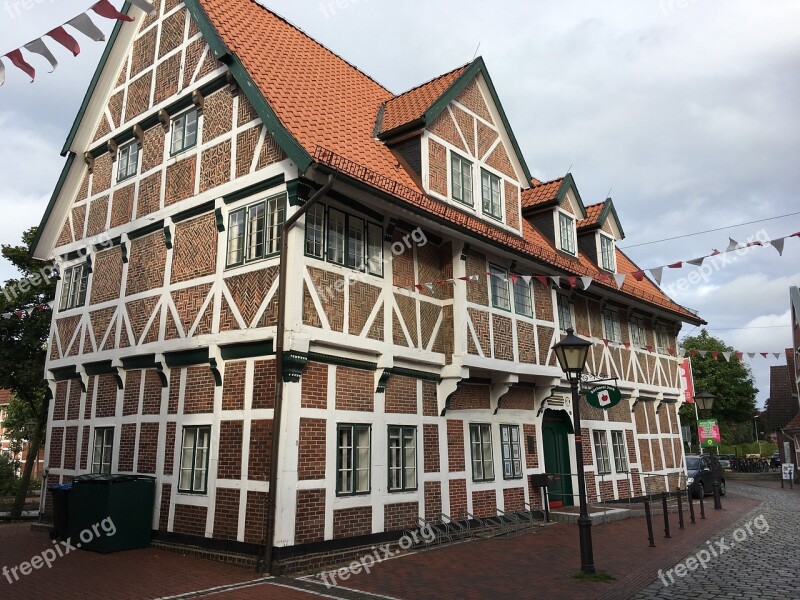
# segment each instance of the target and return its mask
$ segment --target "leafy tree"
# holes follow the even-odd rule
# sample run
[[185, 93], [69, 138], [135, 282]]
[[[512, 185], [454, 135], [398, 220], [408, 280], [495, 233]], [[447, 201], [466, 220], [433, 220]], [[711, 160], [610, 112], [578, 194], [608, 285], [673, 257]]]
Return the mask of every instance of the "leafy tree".
[[[37, 228], [31, 228], [22, 234], [22, 246], [3, 245], [1, 251], [3, 257], [16, 267], [20, 274], [20, 278], [7, 280], [0, 294], [0, 313], [17, 313], [9, 319], [0, 318], [0, 387], [11, 390], [17, 404], [12, 411], [15, 435], [29, 442], [29, 451], [11, 515], [18, 515], [22, 512], [30, 481], [32, 470], [45, 437], [47, 417], [46, 393], [48, 389], [44, 379], [44, 370], [52, 316], [52, 311], [38, 309], [54, 299], [56, 284], [51, 267], [30, 257], [30, 246]], [[31, 313], [19, 309], [35, 307]]]
[[[724, 352], [734, 352], [733, 348], [725, 345], [723, 341], [710, 335], [704, 328], [699, 335], [686, 337], [683, 341], [683, 345], [686, 350], [708, 351], [704, 358], [699, 353], [690, 357], [696, 392], [707, 391], [715, 395], [715, 399], [711, 413], [720, 423], [721, 434], [725, 442], [733, 444], [752, 442], [754, 437], [753, 420], [758, 414], [756, 407], [756, 398], [758, 390], [754, 385], [753, 376], [749, 366], [738, 360], [732, 355], [731, 360], [727, 361], [720, 355]], [[694, 406], [684, 405], [680, 412], [685, 424], [696, 425]], [[715, 359], [711, 352], [719, 352], [719, 358]]]

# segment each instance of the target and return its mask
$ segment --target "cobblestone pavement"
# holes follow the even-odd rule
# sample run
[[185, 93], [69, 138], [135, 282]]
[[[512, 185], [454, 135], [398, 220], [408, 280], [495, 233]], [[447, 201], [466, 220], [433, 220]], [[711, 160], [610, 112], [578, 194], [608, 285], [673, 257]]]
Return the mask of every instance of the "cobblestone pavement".
[[638, 600], [684, 598], [690, 597], [715, 599], [734, 598], [738, 600], [800, 597], [800, 578], [797, 543], [800, 537], [800, 489], [781, 489], [779, 482], [759, 482], [754, 485], [729, 482], [729, 491], [763, 501], [761, 505], [724, 530], [711, 537], [708, 543], [703, 543], [678, 563], [664, 566], [659, 577], [634, 598]]

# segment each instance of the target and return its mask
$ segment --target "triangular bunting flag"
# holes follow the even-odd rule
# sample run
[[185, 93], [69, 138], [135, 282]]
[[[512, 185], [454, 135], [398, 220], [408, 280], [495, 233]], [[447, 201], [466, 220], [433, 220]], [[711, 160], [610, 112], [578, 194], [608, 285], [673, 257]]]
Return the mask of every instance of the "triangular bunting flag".
[[24, 313], [23, 311], [18, 309], [13, 313], [16, 317], [21, 319]]
[[626, 342], [623, 344], [626, 350], [630, 350], [631, 343]]
[[72, 36], [61, 26], [49, 31], [47, 35], [66, 48], [76, 57], [80, 52], [80, 47], [76, 39]]
[[515, 286], [516, 285], [519, 278], [519, 276], [515, 274], [509, 274], [509, 278], [512, 282]]
[[47, 303], [48, 308], [53, 309], [54, 305], [54, 301], [51, 301]]
[[708, 351], [705, 351], [701, 350], [696, 352], [703, 358], [705, 358], [708, 353]]
[[757, 240], [758, 241], [754, 241], [747, 244], [746, 247], [760, 246], [764, 246], [762, 242]]
[[25, 308], [25, 312], [29, 315], [31, 315], [34, 310], [34, 307], [30, 307], [26, 309]]
[[152, 4], [146, 0], [129, 0], [132, 4], [138, 7], [143, 11], [149, 15], [153, 16], [157, 12], [155, 8]]
[[5, 68], [4, 64], [2, 60], [0, 60], [0, 86], [2, 86], [5, 80]]
[[38, 54], [44, 57], [51, 65], [51, 72], [55, 70], [58, 64], [57, 60], [45, 44], [42, 39], [37, 39], [24, 45], [24, 48], [30, 52]]
[[468, 276], [464, 276], [457, 278], [462, 281], [470, 281], [470, 277]]
[[675, 269], [683, 268], [682, 267], [683, 264], [682, 261], [681, 261], [668, 265], [668, 268]]
[[434, 287], [434, 284], [432, 283], [426, 283], [424, 284], [427, 289], [432, 292]]
[[591, 285], [593, 281], [592, 277], [585, 276], [580, 278], [582, 282], [584, 290], [588, 289], [590, 285]]
[[577, 287], [577, 277], [573, 276], [569, 276], [565, 279], [567, 279], [571, 288], [573, 288]]
[[413, 287], [416, 289], [421, 292], [424, 292], [424, 286], [420, 284], [415, 284]]
[[737, 360], [742, 361], [743, 359], [743, 353], [741, 352], [735, 352], [735, 357], [736, 355]]
[[547, 287], [548, 285], [548, 280], [546, 276], [535, 276], [535, 277], [543, 286]]
[[773, 353], [773, 354], [776, 359], [776, 360], [780, 360], [781, 356], [781, 354], [782, 353], [778, 352]]
[[32, 81], [35, 79], [35, 69], [28, 63], [24, 59], [20, 50], [17, 49], [10, 52], [6, 55], [16, 67], [20, 69], [30, 76]]
[[[689, 352], [691, 357], [697, 356], [699, 352], [699, 351], [695, 349], [691, 349]], [[703, 355], [704, 357], [704, 354]]]
[[602, 340], [605, 346], [608, 347], [610, 339], [603, 338]]
[[796, 232], [787, 237], [796, 237], [800, 238], [800, 232]]
[[667, 350], [670, 355], [675, 356], [676, 352], [674, 347], [671, 347], [667, 349]]
[[623, 273], [617, 273], [613, 276], [615, 281], [618, 288], [619, 289], [621, 289], [623, 285], [626, 278], [627, 274]]
[[715, 249], [713, 249], [712, 253], [708, 256], [712, 257], [716, 256], [722, 253], [719, 250]]
[[768, 358], [768, 353], [764, 352], [762, 352], [760, 353], [763, 358]]
[[66, 23], [67, 24], [73, 27], [94, 41], [105, 41], [105, 37], [101, 30], [95, 25], [87, 14], [84, 13], [77, 16]]
[[696, 266], [701, 266], [703, 262], [706, 257], [702, 257], [698, 258], [687, 261], [690, 264]]
[[560, 287], [561, 283], [561, 278], [558, 276], [551, 276], [550, 278], [554, 284], [558, 287]]
[[646, 345], [645, 348], [648, 352], [653, 352], [654, 348], [652, 345]]
[[661, 282], [663, 274], [663, 268], [665, 267], [656, 267], [658, 268], [654, 268], [650, 269], [650, 272], [654, 279], [658, 285], [661, 285]]
[[645, 275], [643, 270], [639, 270], [631, 273], [635, 280], [640, 282], [643, 281]]
[[769, 242], [778, 252], [781, 257], [783, 252], [784, 246], [785, 238], [777, 238]]
[[470, 281], [478, 281], [479, 279], [479, 275], [471, 275], [470, 277]]
[[751, 360], [755, 358], [756, 354], [757, 353], [752, 352], [748, 352], [747, 355]]
[[737, 250], [740, 246], [738, 242], [731, 238], [729, 238], [729, 244], [726, 250], [726, 252], [731, 252]]
[[731, 356], [732, 356], [732, 352], [723, 352], [722, 354], [726, 361], [730, 362]]
[[532, 278], [532, 276], [522, 276], [522, 278], [526, 285], [530, 285]]
[[109, 0], [100, 0], [90, 8], [99, 15], [109, 19], [114, 19], [127, 22], [131, 22], [134, 21], [133, 17], [120, 12], [113, 6]]
[[717, 351], [712, 351], [711, 353], [714, 360], [718, 360], [719, 354]]

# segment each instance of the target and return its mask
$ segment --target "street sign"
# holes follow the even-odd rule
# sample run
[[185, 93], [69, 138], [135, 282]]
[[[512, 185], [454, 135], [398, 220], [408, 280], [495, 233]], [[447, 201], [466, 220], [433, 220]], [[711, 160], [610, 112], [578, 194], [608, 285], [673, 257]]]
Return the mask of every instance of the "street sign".
[[594, 387], [588, 391], [586, 395], [587, 401], [590, 405], [596, 408], [607, 410], [619, 404], [622, 398], [621, 392], [614, 386], [604, 385]]
[[708, 419], [698, 421], [698, 430], [700, 446], [704, 448], [715, 447], [719, 446], [721, 443], [721, 438], [718, 424], [716, 419]]
[[794, 481], [794, 464], [790, 463], [783, 463], [782, 466], [782, 479], [788, 481]]

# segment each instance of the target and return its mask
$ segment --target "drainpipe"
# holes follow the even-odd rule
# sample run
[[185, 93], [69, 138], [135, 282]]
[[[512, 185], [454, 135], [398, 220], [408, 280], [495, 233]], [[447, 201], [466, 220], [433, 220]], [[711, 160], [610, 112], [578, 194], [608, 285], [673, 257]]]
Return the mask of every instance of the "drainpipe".
[[283, 389], [283, 380], [282, 376], [285, 333], [286, 303], [286, 285], [288, 264], [286, 260], [288, 249], [288, 233], [298, 220], [324, 196], [334, 183], [334, 175], [330, 174], [325, 184], [289, 218], [282, 224], [280, 254], [278, 296], [278, 311], [275, 344], [275, 378], [274, 414], [272, 429], [272, 442], [269, 481], [269, 488], [264, 540], [265, 551], [264, 566], [271, 573], [277, 511], [277, 484], [279, 464], [278, 456], [281, 443], [280, 436], [281, 432]]

